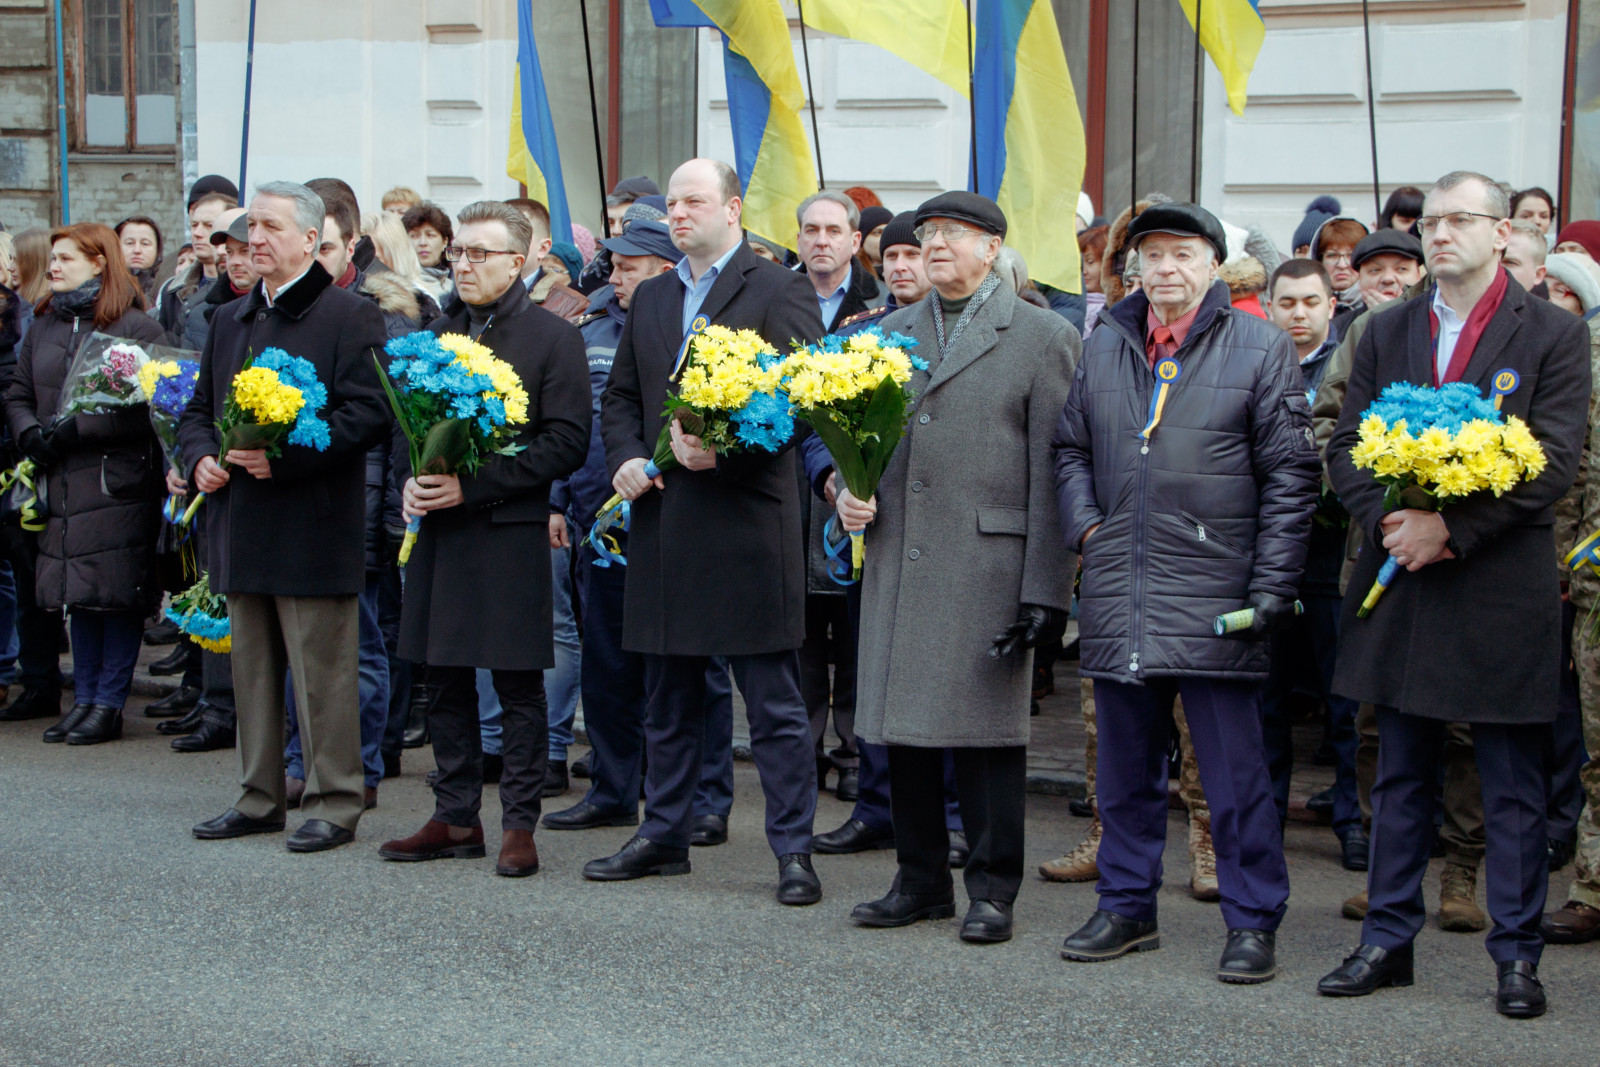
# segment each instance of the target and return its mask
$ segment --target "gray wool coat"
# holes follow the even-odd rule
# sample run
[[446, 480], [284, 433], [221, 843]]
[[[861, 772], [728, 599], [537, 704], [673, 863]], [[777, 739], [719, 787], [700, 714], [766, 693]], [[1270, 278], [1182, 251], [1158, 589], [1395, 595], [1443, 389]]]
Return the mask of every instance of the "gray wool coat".
[[922, 747], [994, 747], [1024, 745], [1029, 741], [1032, 652], [992, 660], [988, 654], [994, 637], [1014, 622], [1022, 603], [1069, 609], [1076, 563], [1061, 534], [1055, 499], [1051, 440], [1082, 346], [1079, 334], [1063, 317], [1028, 305], [1003, 285], [991, 295], [941, 360], [931, 310], [935, 294], [884, 319], [882, 328], [915, 337], [931, 372], [915, 372], [908, 386], [916, 396], [908, 427], [877, 489], [878, 515], [866, 536], [857, 678], [856, 733], [866, 741]]

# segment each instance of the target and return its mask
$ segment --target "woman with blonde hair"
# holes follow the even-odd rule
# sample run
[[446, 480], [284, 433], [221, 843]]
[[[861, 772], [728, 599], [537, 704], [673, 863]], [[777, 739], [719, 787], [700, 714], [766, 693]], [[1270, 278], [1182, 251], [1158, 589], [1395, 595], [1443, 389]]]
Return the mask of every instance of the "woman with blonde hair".
[[[422, 319], [425, 324], [438, 315], [438, 304], [446, 291], [437, 280], [424, 272], [421, 262], [399, 215], [385, 212], [380, 214], [369, 213], [362, 218], [363, 233], [372, 240], [377, 259], [395, 275], [397, 280], [426, 300], [424, 304]], [[434, 305], [430, 312], [427, 303]]]

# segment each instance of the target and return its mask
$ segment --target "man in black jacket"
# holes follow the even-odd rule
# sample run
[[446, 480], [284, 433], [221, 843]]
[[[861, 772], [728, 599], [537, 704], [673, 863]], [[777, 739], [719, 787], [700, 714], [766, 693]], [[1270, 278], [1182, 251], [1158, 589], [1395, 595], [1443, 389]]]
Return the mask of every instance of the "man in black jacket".
[[651, 479], [645, 472], [663, 421], [676, 356], [688, 334], [709, 324], [756, 331], [781, 352], [822, 335], [817, 299], [806, 279], [757, 258], [742, 241], [738, 176], [725, 163], [693, 159], [676, 170], [668, 186], [669, 228], [684, 257], [674, 272], [642, 282], [635, 293], [602, 402], [602, 430], [614, 486], [632, 505], [622, 646], [646, 655], [646, 817], [639, 833], [616, 855], [587, 864], [584, 877], [603, 881], [688, 872], [693, 796], [700, 774], [707, 666], [711, 657], [726, 656], [748, 706], [754, 755], [766, 797], [767, 837], [780, 862], [779, 902], [795, 905], [815, 903], [822, 895], [810, 858], [816, 784], [809, 723], [799, 689], [796, 651], [804, 638], [804, 559], [794, 449], [718, 454], [672, 424], [673, 451], [681, 466]]
[[[292, 851], [309, 853], [352, 841], [363, 807], [357, 680], [357, 598], [365, 586], [365, 450], [387, 434], [391, 417], [379, 383], [376, 359], [386, 343], [381, 314], [373, 303], [339, 288], [313, 257], [326, 210], [317, 194], [296, 183], [273, 182], [260, 186], [248, 213], [251, 257], [262, 282], [244, 299], [213, 318], [195, 393], [180, 422], [180, 445], [195, 486], [212, 497], [205, 506], [211, 588], [228, 596], [232, 627], [243, 795], [226, 813], [193, 828], [197, 837], [212, 839], [280, 831], [285, 824], [284, 683], [290, 671], [296, 688], [308, 774], [302, 805], [307, 820], [286, 842]], [[249, 357], [273, 346], [312, 363], [329, 396], [322, 413], [331, 439], [324, 451], [287, 443], [274, 459], [261, 450], [233, 450], [219, 459], [218, 420], [234, 379]]]
[[[1228, 289], [1214, 277], [1227, 248], [1219, 220], [1191, 203], [1147, 208], [1129, 227], [1130, 246], [1137, 246], [1144, 288], [1103, 313], [1080, 362], [1056, 435], [1058, 493], [1067, 544], [1082, 551], [1080, 669], [1094, 680], [1099, 728], [1097, 787], [1104, 836], [1098, 853], [1100, 909], [1063, 946], [1063, 957], [1092, 963], [1159, 946], [1155, 906], [1166, 834], [1168, 732], [1174, 696], [1181, 695], [1211, 815], [1221, 906], [1229, 936], [1216, 973], [1223, 982], [1261, 983], [1275, 976], [1275, 935], [1290, 891], [1262, 738], [1261, 685], [1269, 673], [1269, 633], [1291, 622], [1317, 491], [1317, 463], [1306, 397], [1288, 334], [1230, 306]], [[1246, 607], [1255, 610], [1251, 628], [1235, 637], [1214, 634], [1215, 617]]]
[[[1548, 883], [1544, 749], [1558, 704], [1562, 608], [1553, 531], [1554, 505], [1573, 483], [1587, 430], [1591, 382], [1587, 327], [1581, 320], [1529, 295], [1499, 264], [1510, 231], [1508, 197], [1496, 183], [1480, 174], [1457, 171], [1442, 177], [1427, 195], [1419, 223], [1434, 289], [1373, 317], [1353, 356], [1345, 403], [1326, 455], [1330, 482], [1366, 539], [1346, 593], [1334, 689], [1376, 707], [1379, 735], [1367, 911], [1359, 949], [1318, 984], [1325, 995], [1354, 996], [1413, 981], [1413, 940], [1426, 921], [1421, 882], [1429, 860], [1437, 767], [1447, 724], [1469, 722], [1484, 795], [1487, 899], [1494, 925], [1486, 941], [1499, 973], [1498, 1011], [1513, 1018], [1543, 1015], [1547, 1002], [1536, 973], [1543, 946], [1539, 930]], [[1468, 382], [1484, 394], [1509, 387], [1500, 408], [1524, 420], [1541, 444], [1548, 465], [1541, 474], [1498, 496], [1484, 491], [1448, 501], [1436, 511], [1386, 508], [1385, 487], [1350, 461], [1363, 414], [1384, 388], [1397, 380], [1416, 384]], [[1355, 616], [1387, 555], [1403, 567], [1366, 619]]]

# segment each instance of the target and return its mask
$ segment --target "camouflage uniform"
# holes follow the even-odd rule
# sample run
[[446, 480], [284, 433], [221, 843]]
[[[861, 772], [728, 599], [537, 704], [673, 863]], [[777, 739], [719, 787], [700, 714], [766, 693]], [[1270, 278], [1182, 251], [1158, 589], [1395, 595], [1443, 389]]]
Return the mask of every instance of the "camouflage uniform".
[[[1189, 814], [1208, 815], [1208, 808], [1202, 788], [1181, 698], [1174, 701], [1174, 718], [1179, 735], [1180, 756], [1179, 795]], [[1080, 679], [1080, 704], [1086, 732], [1086, 775], [1087, 797], [1093, 804], [1096, 797], [1095, 781], [1096, 777], [1097, 739], [1096, 715], [1092, 679]]]

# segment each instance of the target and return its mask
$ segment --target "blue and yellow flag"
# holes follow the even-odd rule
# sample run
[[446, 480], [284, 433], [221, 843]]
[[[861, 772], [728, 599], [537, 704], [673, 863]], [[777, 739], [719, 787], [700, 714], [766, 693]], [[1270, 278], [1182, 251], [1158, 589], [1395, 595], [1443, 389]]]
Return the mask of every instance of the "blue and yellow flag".
[[799, 114], [806, 101], [794, 59], [788, 25], [780, 0], [650, 0], [657, 26], [714, 26], [723, 33], [725, 75], [735, 149], [734, 164], [744, 190], [743, 225], [749, 231], [793, 250], [796, 240], [795, 213], [801, 201], [816, 190], [815, 165], [806, 131]]
[[969, 62], [967, 53], [971, 39], [967, 12], [961, 0], [896, 0], [892, 3], [865, 3], [860, 0], [806, 0], [803, 12], [806, 24], [820, 31], [882, 47], [898, 57], [931, 74], [965, 98], [969, 97]]
[[532, 27], [532, 0], [517, 0], [518, 24], [517, 68], [511, 116], [507, 174], [527, 186], [527, 196], [546, 205], [550, 213], [551, 233], [554, 240], [570, 240], [572, 231], [553, 120]]
[[[1265, 37], [1264, 23], [1257, 9], [1259, 0], [1202, 0], [1203, 25], [1198, 30], [1201, 44], [1216, 65], [1223, 78], [1230, 107], [1235, 114], [1242, 114], [1245, 108], [1247, 83]], [[1195, 24], [1196, 0], [1179, 0], [1191, 27]]]
[[1075, 235], [1075, 215], [1086, 155], [1084, 129], [1050, 0], [985, 0], [977, 5], [977, 37], [974, 72], [976, 127], [976, 191], [996, 201], [1008, 219], [1007, 242], [1025, 257], [1031, 278], [1067, 292], [1081, 291], [1080, 260]]

